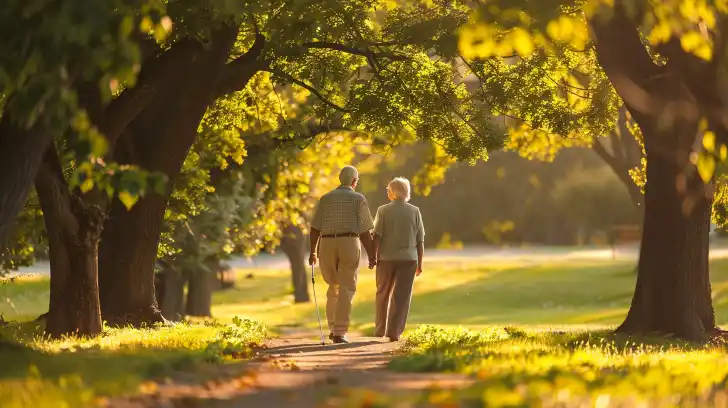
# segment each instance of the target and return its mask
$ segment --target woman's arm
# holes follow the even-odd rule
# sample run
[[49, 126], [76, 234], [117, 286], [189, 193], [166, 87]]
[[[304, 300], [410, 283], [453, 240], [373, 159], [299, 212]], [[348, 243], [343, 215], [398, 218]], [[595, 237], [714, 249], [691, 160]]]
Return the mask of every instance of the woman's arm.
[[422, 272], [422, 266], [424, 250], [424, 242], [425, 230], [420, 211], [417, 208], [416, 218], [417, 216], [417, 234], [416, 238], [417, 242], [417, 256], [418, 260], [416, 276], [419, 276]]
[[417, 247], [417, 255], [418, 259], [416, 276], [419, 276], [422, 272], [422, 263], [423, 259], [424, 247], [423, 242], [418, 242]]

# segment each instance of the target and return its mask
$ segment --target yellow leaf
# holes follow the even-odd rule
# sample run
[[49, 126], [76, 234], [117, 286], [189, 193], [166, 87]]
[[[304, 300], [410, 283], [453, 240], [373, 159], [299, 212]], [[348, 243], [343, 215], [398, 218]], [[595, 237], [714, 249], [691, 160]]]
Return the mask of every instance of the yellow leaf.
[[136, 195], [133, 195], [125, 191], [121, 191], [123, 192], [119, 192], [118, 196], [119, 200], [123, 203], [125, 207], [129, 210], [133, 207], [140, 197]]
[[487, 58], [492, 56], [495, 50], [496, 45], [491, 32], [484, 24], [475, 23], [464, 26], [461, 30], [458, 46], [461, 52], [466, 59]]
[[720, 158], [721, 161], [725, 161], [728, 157], [728, 147], [725, 145], [721, 145], [720, 148], [719, 152]]
[[145, 16], [140, 23], [140, 31], [147, 33], [151, 31], [153, 29], [154, 25], [152, 20], [147, 16]]
[[94, 186], [94, 183], [92, 179], [88, 178], [83, 181], [79, 187], [82, 193], [86, 193], [91, 190]]
[[698, 159], [696, 164], [697, 170], [702, 180], [706, 183], [710, 181], [714, 174], [716, 166], [713, 156], [705, 154], [701, 154]]
[[515, 51], [522, 57], [529, 56], [534, 50], [534, 45], [533, 40], [528, 32], [521, 28], [516, 28], [510, 33], [509, 38]]
[[574, 30], [574, 24], [571, 18], [564, 16], [560, 16], [558, 19], [550, 21], [547, 25], [546, 29], [547, 33], [552, 39], [562, 41], [569, 41]]
[[672, 30], [668, 22], [662, 21], [654, 27], [651, 31], [649, 35], [649, 39], [650, 43], [654, 45], [666, 42], [671, 38], [672, 34]]
[[712, 56], [712, 49], [710, 43], [710, 41], [697, 31], [691, 31], [681, 36], [680, 40], [683, 50], [705, 60], [710, 60]]
[[710, 131], [706, 131], [703, 136], [702, 143], [705, 150], [712, 153], [715, 149], [715, 137], [714, 133]]

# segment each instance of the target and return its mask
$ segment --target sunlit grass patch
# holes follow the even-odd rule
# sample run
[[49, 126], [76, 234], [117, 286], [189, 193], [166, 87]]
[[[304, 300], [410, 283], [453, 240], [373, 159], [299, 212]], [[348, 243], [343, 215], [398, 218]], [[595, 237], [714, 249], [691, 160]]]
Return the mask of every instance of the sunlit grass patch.
[[262, 345], [267, 336], [265, 326], [257, 322], [235, 318], [232, 324], [223, 325], [218, 323], [161, 325], [145, 329], [125, 328], [106, 329], [101, 336], [85, 339], [72, 337], [56, 340], [48, 339], [40, 334], [41, 326], [33, 324], [13, 325], [2, 330], [2, 335], [13, 339], [26, 348], [0, 346], [0, 360], [3, 364], [0, 373], [0, 406], [28, 407], [33, 406], [84, 406], [101, 397], [137, 393], [145, 381], [163, 378], [180, 370], [188, 370], [232, 358], [237, 359], [251, 356], [253, 347]]
[[462, 404], [484, 404], [488, 406], [532, 404], [538, 402], [543, 405], [590, 406], [615, 402], [635, 404], [643, 400], [650, 403], [691, 404], [724, 398], [728, 379], [728, 355], [724, 346], [713, 344], [694, 344], [663, 339], [632, 339], [607, 332], [535, 332], [514, 328], [496, 328], [480, 331], [422, 326], [405, 338], [402, 348], [404, 354], [391, 362], [391, 368], [402, 371], [445, 371], [464, 373], [477, 378], [476, 385], [468, 389], [448, 394], [447, 398]]

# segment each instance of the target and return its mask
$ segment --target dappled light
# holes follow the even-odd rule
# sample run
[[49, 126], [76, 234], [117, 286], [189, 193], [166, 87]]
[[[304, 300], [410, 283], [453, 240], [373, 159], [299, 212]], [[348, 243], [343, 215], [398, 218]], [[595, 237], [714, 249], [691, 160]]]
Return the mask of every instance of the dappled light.
[[727, 1], [689, 0], [473, 0], [79, 0], [47, 1], [5, 0], [0, 10], [0, 408], [217, 406], [224, 407], [498, 407], [723, 406], [728, 405], [728, 132]]

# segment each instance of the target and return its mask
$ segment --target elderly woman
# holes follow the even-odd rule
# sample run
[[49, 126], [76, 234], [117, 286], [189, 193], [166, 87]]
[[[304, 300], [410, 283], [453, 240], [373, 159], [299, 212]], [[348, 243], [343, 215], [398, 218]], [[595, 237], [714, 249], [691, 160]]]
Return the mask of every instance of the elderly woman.
[[408, 203], [410, 196], [410, 182], [404, 178], [395, 178], [387, 185], [387, 193], [390, 203], [378, 208], [374, 223], [374, 250], [377, 255], [376, 278], [377, 291], [376, 300], [375, 337], [386, 337], [391, 341], [398, 341], [405, 327], [410, 305], [414, 279], [422, 273], [423, 243], [425, 233], [421, 215], [418, 208]]

